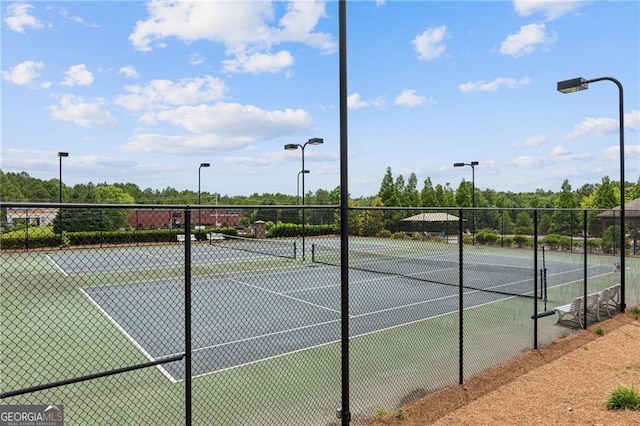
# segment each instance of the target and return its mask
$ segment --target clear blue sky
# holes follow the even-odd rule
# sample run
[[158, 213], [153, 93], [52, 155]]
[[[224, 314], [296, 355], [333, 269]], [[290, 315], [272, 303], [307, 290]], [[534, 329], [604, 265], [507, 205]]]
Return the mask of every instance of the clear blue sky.
[[[296, 194], [302, 151], [284, 151], [283, 146], [321, 136], [325, 144], [305, 148], [306, 190], [333, 189], [340, 184], [338, 2], [157, 1], [153, 2], [92, 1], [16, 2], [2, 1], [2, 54], [1, 167], [4, 172], [22, 172], [46, 180], [58, 177], [58, 150], [71, 154], [62, 161], [64, 184], [130, 182], [142, 187], [198, 190], [198, 164], [209, 161], [211, 168], [201, 170], [201, 190], [230, 195], [274, 192]], [[556, 91], [557, 80], [614, 76], [625, 86], [626, 181], [636, 182], [640, 173], [640, 1], [348, 1], [348, 148], [349, 192], [355, 197], [376, 194], [388, 166], [395, 177], [416, 172], [421, 190], [425, 178], [457, 188], [462, 179], [471, 180], [471, 167], [452, 168], [454, 162], [480, 161], [475, 170], [475, 187], [507, 191], [559, 190], [565, 178], [575, 190], [586, 183], [600, 183], [604, 175], [619, 180], [618, 91], [613, 82], [592, 83], [587, 91], [566, 95]]]

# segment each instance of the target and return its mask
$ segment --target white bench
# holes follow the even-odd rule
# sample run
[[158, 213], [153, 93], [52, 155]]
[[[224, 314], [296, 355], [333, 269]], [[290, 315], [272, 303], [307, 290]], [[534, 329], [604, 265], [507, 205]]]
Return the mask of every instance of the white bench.
[[[185, 234], [178, 234], [176, 237], [178, 242], [185, 242], [186, 236], [185, 238]], [[196, 241], [196, 237], [194, 234], [190, 234], [190, 240], [192, 241]]]
[[211, 241], [216, 241], [224, 240], [224, 234], [220, 233], [207, 233], [206, 235], [208, 240]]
[[[620, 284], [616, 284], [598, 292], [587, 295], [586, 306], [587, 306], [586, 317], [592, 316], [600, 322], [600, 311], [603, 310], [611, 318], [611, 309], [617, 309], [619, 301]], [[584, 298], [581, 296], [574, 299], [571, 303], [556, 307], [555, 311], [558, 315], [557, 323], [564, 321], [572, 321], [581, 326], [584, 318]]]

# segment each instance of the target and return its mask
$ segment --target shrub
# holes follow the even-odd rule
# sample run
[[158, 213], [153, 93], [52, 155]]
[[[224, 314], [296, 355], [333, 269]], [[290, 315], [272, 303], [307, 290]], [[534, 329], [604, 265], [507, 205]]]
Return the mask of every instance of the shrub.
[[485, 230], [481, 230], [476, 233], [475, 238], [476, 242], [480, 244], [491, 245], [495, 244], [498, 240], [499, 236], [495, 233], [491, 231]]
[[571, 237], [555, 234], [550, 234], [542, 239], [542, 243], [549, 247], [549, 248], [554, 250], [563, 249], [569, 249], [571, 246]]
[[591, 252], [600, 252], [602, 249], [602, 239], [600, 238], [591, 238], [590, 240], [589, 238], [587, 242], [588, 246], [588, 250]]
[[630, 308], [630, 311], [636, 320], [640, 319], [640, 306], [635, 306]]
[[531, 245], [532, 243], [532, 239], [524, 235], [516, 235], [513, 237], [513, 241], [516, 247], [522, 248], [522, 247]]
[[387, 230], [388, 229], [384, 229], [380, 231], [377, 236], [379, 237], [386, 238], [390, 238], [392, 235], [391, 231]]
[[398, 232], [393, 233], [391, 236], [392, 239], [404, 239], [406, 235], [405, 232], [398, 231]]
[[611, 392], [606, 404], [608, 409], [627, 409], [636, 410], [640, 409], [640, 393], [634, 386], [628, 387], [621, 385], [613, 389]]
[[514, 244], [514, 237], [510, 237], [504, 236], [506, 237], [502, 237], [500, 241], [501, 245], [505, 247], [512, 247]]

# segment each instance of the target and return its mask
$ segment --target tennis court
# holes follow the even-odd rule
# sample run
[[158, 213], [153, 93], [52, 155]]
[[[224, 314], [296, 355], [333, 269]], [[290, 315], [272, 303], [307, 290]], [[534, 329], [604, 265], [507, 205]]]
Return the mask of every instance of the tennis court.
[[[197, 377], [337, 342], [340, 337], [340, 268], [332, 265], [291, 261], [291, 266], [264, 270], [194, 276], [192, 280], [192, 375]], [[455, 252], [433, 254], [432, 258], [410, 259], [404, 264], [392, 258], [377, 273], [366, 269], [368, 260], [354, 256], [349, 275], [349, 294], [350, 336], [355, 337], [377, 332], [457, 311], [459, 270]], [[184, 279], [167, 279], [161, 280], [82, 288], [83, 293], [148, 359], [153, 360], [184, 351]], [[536, 287], [530, 260], [505, 256], [483, 255], [481, 259], [464, 259], [465, 308], [495, 303], [519, 295], [532, 298]], [[584, 271], [581, 265], [559, 262], [546, 262], [548, 287], [560, 286], [582, 279]], [[167, 378], [174, 382], [182, 380], [184, 373], [182, 362], [160, 367]], [[613, 273], [610, 266], [593, 265], [586, 268], [590, 277]], [[210, 254], [200, 256], [196, 249], [194, 262], [210, 260]]]
[[[126, 247], [90, 249], [77, 249], [52, 252], [47, 255], [48, 259], [65, 275], [74, 275], [93, 274], [128, 271], [139, 271], [155, 269], [184, 267], [185, 261], [185, 249], [183, 244], [175, 243], [171, 245], [155, 245]], [[277, 257], [288, 259], [296, 259], [296, 244], [295, 240], [283, 241], [268, 241], [226, 236], [225, 241], [195, 243], [191, 245], [191, 264], [196, 265], [204, 265], [219, 262], [237, 262], [270, 259]]]

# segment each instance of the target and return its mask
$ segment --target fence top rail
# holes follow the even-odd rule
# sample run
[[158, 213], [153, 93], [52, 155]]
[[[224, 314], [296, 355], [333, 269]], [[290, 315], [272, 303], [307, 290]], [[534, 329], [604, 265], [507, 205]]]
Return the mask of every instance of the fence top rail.
[[91, 208], [94, 209], [107, 209], [162, 210], [209, 210], [213, 209], [222, 210], [244, 210], [248, 209], [261, 210], [286, 209], [299, 209], [304, 207], [306, 209], [338, 209], [339, 205], [307, 205], [303, 206], [295, 205], [243, 205], [239, 204], [229, 205], [217, 204], [219, 205], [207, 204], [196, 205], [184, 204], [112, 204], [90, 203], [62, 203], [40, 202], [4, 202], [0, 201], [0, 209], [9, 208], [20, 208], [81, 209]]

